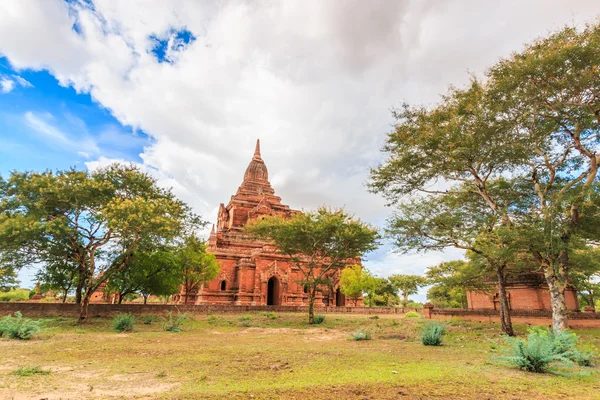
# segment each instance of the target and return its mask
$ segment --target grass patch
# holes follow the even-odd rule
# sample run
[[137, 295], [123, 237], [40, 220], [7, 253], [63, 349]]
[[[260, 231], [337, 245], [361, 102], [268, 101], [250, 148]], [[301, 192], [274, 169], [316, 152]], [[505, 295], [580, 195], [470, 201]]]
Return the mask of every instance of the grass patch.
[[[466, 399], [494, 398], [500, 400], [519, 398], [592, 398], [598, 389], [598, 367], [586, 368], [590, 376], [563, 376], [522, 373], [492, 358], [491, 354], [500, 355], [500, 348], [492, 350], [488, 338], [500, 339], [500, 325], [453, 320], [445, 321], [444, 347], [422, 346], [420, 338], [425, 319], [407, 319], [394, 315], [379, 315], [379, 320], [371, 320], [369, 315], [347, 314], [327, 314], [327, 325], [309, 326], [304, 313], [277, 312], [277, 319], [272, 320], [260, 313], [251, 314], [252, 330], [239, 326], [239, 318], [249, 314], [219, 313], [185, 321], [184, 331], [176, 335], [163, 331], [160, 323], [145, 325], [138, 320], [134, 334], [126, 337], [113, 334], [112, 318], [92, 318], [85, 324], [76, 324], [74, 318], [43, 318], [44, 332], [52, 336], [48, 339], [14, 343], [0, 340], [3, 362], [13, 367], [0, 373], [0, 398], [12, 398], [15, 393], [24, 398], [74, 398], [107, 397], [158, 398], [167, 400], [227, 398], [231, 399], [266, 398], [306, 399], [351, 398], [455, 398], [457, 394]], [[577, 331], [581, 351], [600, 347], [600, 330]], [[53, 369], [50, 375], [21, 378], [10, 371], [23, 364]], [[375, 340], [356, 343], [348, 336], [358, 329], [368, 329]], [[526, 334], [527, 327], [515, 325], [518, 335]]]
[[12, 372], [14, 375], [21, 376], [44, 375], [48, 375], [52, 372], [49, 370], [45, 370], [39, 367], [40, 366], [35, 366], [33, 367], [20, 367]]

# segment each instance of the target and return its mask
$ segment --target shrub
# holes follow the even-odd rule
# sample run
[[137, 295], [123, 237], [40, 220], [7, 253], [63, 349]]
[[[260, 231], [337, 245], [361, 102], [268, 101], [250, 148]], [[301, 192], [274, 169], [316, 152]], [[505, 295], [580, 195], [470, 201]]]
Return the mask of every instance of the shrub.
[[240, 321], [238, 325], [242, 327], [250, 327], [252, 326], [252, 322], [249, 320], [242, 320], [244, 321]]
[[424, 345], [429, 346], [438, 346], [442, 345], [442, 336], [445, 332], [445, 326], [437, 322], [432, 322], [425, 325], [422, 332], [421, 336], [421, 340]]
[[129, 332], [133, 330], [135, 323], [135, 317], [130, 314], [121, 314], [116, 316], [113, 320], [113, 326], [116, 331], [121, 332]]
[[6, 292], [0, 292], [0, 301], [6, 302], [21, 301], [25, 301], [29, 299], [29, 292], [31, 292], [27, 289], [12, 289]]
[[245, 315], [240, 317], [239, 316], [238, 321], [242, 322], [245, 321], [250, 321], [252, 320], [252, 316], [248, 315]]
[[552, 364], [556, 363], [560, 363], [564, 365], [571, 365], [574, 363], [584, 366], [592, 366], [592, 358], [591, 354], [582, 353], [576, 348], [577, 337], [573, 332], [564, 331], [556, 335], [549, 329], [534, 328], [530, 330], [526, 339], [505, 337], [510, 346], [507, 350], [507, 355], [500, 358], [518, 367], [523, 370], [536, 373], [543, 373], [549, 371]]
[[325, 320], [325, 316], [321, 314], [317, 314], [315, 315], [314, 316], [314, 320], [313, 318], [314, 324], [320, 324], [324, 322]]
[[14, 371], [12, 372], [16, 375], [21, 376], [30, 376], [39, 374], [40, 375], [48, 375], [52, 372], [49, 370], [44, 370], [41, 368], [37, 366], [33, 367], [20, 367]]
[[352, 333], [352, 339], [356, 341], [367, 340], [371, 340], [371, 334], [370, 330], [366, 329], [365, 330], [359, 329], [358, 329]]
[[0, 319], [0, 337], [7, 337], [13, 339], [28, 340], [32, 338], [37, 332], [41, 330], [41, 323], [27, 318], [23, 318], [21, 312], [16, 312], [14, 318], [10, 315]]
[[405, 313], [404, 317], [407, 318], [420, 318], [421, 316], [421, 314], [417, 312], [413, 311], [411, 311], [406, 313]]
[[210, 315], [207, 321], [208, 321], [208, 324], [213, 325], [219, 324], [218, 323], [218, 318], [216, 316], [212, 315]]
[[157, 321], [157, 317], [153, 315], [146, 315], [141, 317], [143, 324], [147, 325], [151, 325], [152, 323]]
[[176, 315], [172, 310], [167, 313], [167, 318], [164, 319], [162, 327], [164, 331], [175, 332], [181, 332], [183, 323], [188, 317], [188, 313], [179, 313], [178, 311]]

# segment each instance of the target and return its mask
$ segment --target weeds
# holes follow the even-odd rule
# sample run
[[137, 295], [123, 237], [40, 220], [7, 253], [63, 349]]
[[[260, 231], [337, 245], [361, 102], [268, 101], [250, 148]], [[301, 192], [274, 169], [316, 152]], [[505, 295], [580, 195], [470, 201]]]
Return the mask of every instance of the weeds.
[[41, 330], [41, 322], [32, 320], [27, 318], [23, 318], [21, 312], [16, 312], [14, 318], [10, 315], [0, 319], [0, 337], [5, 337], [13, 339], [27, 340], [32, 339], [35, 334]]
[[170, 332], [182, 332], [182, 326], [184, 322], [188, 317], [188, 313], [181, 313], [177, 312], [176, 314], [172, 311], [167, 312], [167, 317], [163, 319], [163, 323], [162, 326], [163, 330]]
[[366, 329], [358, 329], [352, 333], [351, 336], [353, 340], [358, 341], [367, 340], [371, 340], [371, 334], [370, 330]]
[[423, 328], [421, 336], [421, 340], [424, 345], [429, 346], [442, 346], [442, 337], [445, 333], [445, 326], [437, 322], [431, 322], [426, 324]]
[[131, 332], [135, 325], [135, 317], [130, 314], [121, 314], [116, 316], [113, 320], [113, 326], [116, 331], [121, 333], [124, 332]]
[[15, 375], [20, 376], [44, 375], [48, 375], [52, 372], [49, 370], [44, 370], [38, 366], [34, 366], [36, 367], [20, 367], [14, 371], [13, 372]]

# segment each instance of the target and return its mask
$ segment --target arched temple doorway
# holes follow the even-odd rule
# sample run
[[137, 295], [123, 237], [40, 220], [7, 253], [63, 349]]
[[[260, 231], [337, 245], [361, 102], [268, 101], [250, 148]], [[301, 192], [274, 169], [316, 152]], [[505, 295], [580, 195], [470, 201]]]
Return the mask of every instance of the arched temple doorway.
[[335, 298], [336, 300], [336, 306], [338, 307], [342, 307], [346, 305], [345, 302], [345, 295], [342, 293], [341, 292], [339, 288], [338, 288], [336, 292]]
[[278, 279], [274, 276], [269, 279], [267, 287], [267, 305], [280, 305], [280, 284]]

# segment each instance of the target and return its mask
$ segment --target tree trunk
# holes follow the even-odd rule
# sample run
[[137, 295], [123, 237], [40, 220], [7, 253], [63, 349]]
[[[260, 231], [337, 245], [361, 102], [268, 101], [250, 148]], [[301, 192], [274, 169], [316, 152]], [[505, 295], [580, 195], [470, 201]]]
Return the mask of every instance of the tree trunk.
[[83, 279], [80, 275], [80, 278], [78, 284], [76, 288], [76, 292], [75, 296], [76, 304], [81, 304], [82, 297], [83, 283]]
[[148, 296], [147, 295], [143, 295], [143, 300], [144, 298], [143, 304], [146, 305], [147, 303]]
[[62, 303], [66, 303], [67, 295], [68, 294], [68, 290], [63, 290], [63, 298]]
[[314, 291], [309, 291], [309, 305], [308, 309], [309, 315], [308, 323], [310, 324], [314, 324], [314, 307], [315, 295]]
[[510, 308], [506, 291], [505, 269], [505, 265], [498, 265], [496, 269], [498, 282], [498, 288], [500, 307], [500, 312], [502, 331], [509, 336], [515, 336], [512, 324], [510, 313]]
[[79, 321], [80, 323], [84, 322], [87, 318], [88, 314], [88, 308], [92, 292], [90, 291], [86, 291], [86, 293], [82, 300], [81, 304], [80, 305], [80, 312]]
[[549, 271], [546, 269], [545, 273], [546, 281], [549, 287], [552, 312], [552, 328], [555, 333], [559, 333], [568, 328], [568, 311], [564, 294], [564, 287], [566, 287], [566, 282], [561, 282], [560, 278], [556, 276], [553, 271]]
[[122, 304], [123, 298], [126, 296], [123, 294], [119, 294], [119, 299], [117, 303], [117, 304], [121, 305], [119, 304]]

